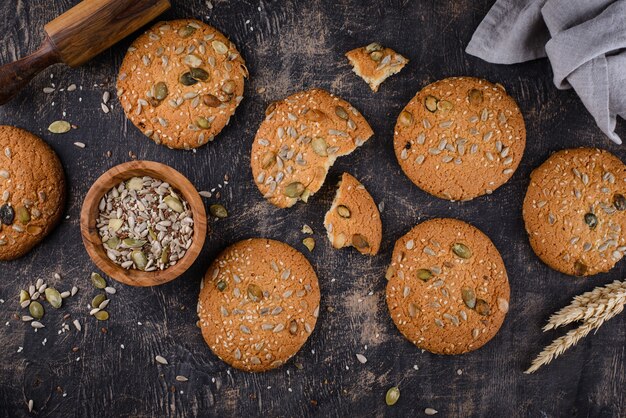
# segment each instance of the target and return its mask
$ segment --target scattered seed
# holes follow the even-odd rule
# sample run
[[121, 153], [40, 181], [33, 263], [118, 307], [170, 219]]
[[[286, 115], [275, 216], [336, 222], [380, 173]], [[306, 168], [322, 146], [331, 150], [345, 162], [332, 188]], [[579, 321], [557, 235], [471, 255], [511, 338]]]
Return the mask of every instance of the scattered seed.
[[91, 304], [92, 308], [100, 308], [103, 301], [104, 302], [106, 299], [106, 295], [104, 294], [97, 294], [92, 300]]
[[159, 364], [167, 365], [169, 364], [167, 360], [163, 357], [159, 355], [157, 355], [156, 354], [155, 359]]
[[424, 411], [425, 414], [430, 416], [434, 415], [438, 413], [438, 411], [432, 408], [426, 408]]
[[96, 272], [92, 272], [91, 277], [92, 284], [97, 288], [100, 289], [104, 289], [106, 286], [106, 282], [104, 278], [98, 273]]
[[186, 377], [181, 375], [177, 375], [175, 379], [177, 380], [175, 381], [183, 382], [187, 382], [189, 379]]
[[62, 304], [62, 298], [60, 294], [56, 289], [52, 288], [46, 288], [45, 291], [46, 300], [50, 303], [50, 305], [56, 309], [60, 308]]
[[315, 247], [315, 241], [312, 237], [308, 237], [304, 239], [303, 239], [302, 243], [311, 253]]
[[100, 321], [105, 321], [109, 319], [109, 313], [106, 311], [101, 310], [97, 312], [94, 315], [95, 318]]
[[34, 318], [37, 319], [41, 319], [44, 315], [44, 309], [42, 305], [38, 301], [35, 301], [31, 302], [29, 306], [28, 305], [30, 315]]
[[214, 204], [209, 207], [209, 212], [210, 212], [212, 216], [222, 219], [228, 217], [228, 213], [226, 209], [223, 205], [219, 204]]
[[356, 355], [357, 360], [362, 364], [365, 364], [367, 362], [367, 358], [362, 354], [358, 353]]
[[32, 321], [31, 323], [30, 321], [31, 327], [38, 329], [46, 327], [40, 322], [38, 321]]
[[399, 388], [394, 386], [395, 387], [392, 387], [387, 391], [385, 400], [387, 405], [390, 406], [394, 405], [398, 400], [400, 396], [400, 392]]

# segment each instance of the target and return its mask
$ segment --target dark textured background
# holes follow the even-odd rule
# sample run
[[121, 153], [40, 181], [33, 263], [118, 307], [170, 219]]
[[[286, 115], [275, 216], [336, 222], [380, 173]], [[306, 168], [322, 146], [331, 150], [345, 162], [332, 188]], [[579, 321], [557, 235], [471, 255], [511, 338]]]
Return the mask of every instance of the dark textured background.
[[[605, 138], [572, 91], [557, 91], [546, 59], [514, 66], [492, 65], [463, 53], [472, 33], [490, 7], [493, 0], [427, 1], [215, 1], [212, 8], [204, 0], [180, 0], [163, 18], [195, 17], [219, 28], [237, 44], [252, 74], [243, 101], [231, 123], [215, 141], [193, 153], [166, 149], [147, 140], [127, 121], [115, 98], [109, 115], [100, 111], [100, 99], [105, 89], [114, 96], [116, 73], [130, 40], [126, 40], [77, 70], [57, 65], [38, 77], [15, 100], [0, 108], [0, 123], [24, 127], [45, 139], [61, 156], [69, 182], [67, 218], [46, 241], [21, 260], [0, 264], [0, 400], [0, 416], [25, 416], [27, 399], [33, 399], [37, 416], [306, 416], [422, 416], [425, 407], [437, 408], [440, 416], [624, 416], [626, 412], [626, 314], [615, 318], [552, 364], [531, 376], [522, 373], [534, 356], [560, 332], [541, 333], [541, 327], [552, 312], [568, 303], [572, 296], [622, 277], [626, 268], [622, 261], [612, 272], [585, 279], [569, 277], [548, 269], [532, 252], [523, 228], [521, 206], [530, 171], [557, 149], [582, 145], [600, 146], [626, 159], [624, 149]], [[118, 291], [108, 308], [112, 318], [104, 325], [89, 317], [87, 305], [95, 293], [87, 278], [94, 267], [83, 248], [78, 227], [81, 203], [92, 182], [110, 166], [129, 160], [129, 150], [140, 158], [165, 162], [185, 174], [201, 190], [209, 190], [230, 177], [219, 198], [206, 199], [207, 204], [219, 201], [229, 209], [230, 218], [210, 224], [213, 231], [193, 268], [180, 279], [158, 288], [133, 288], [115, 284]], [[499, 334], [480, 351], [447, 358], [423, 352], [402, 338], [389, 318], [384, 300], [385, 273], [394, 241], [421, 220], [446, 215], [469, 221], [489, 235], [503, 255], [511, 283], [511, 310]], [[307, 256], [318, 272], [323, 299], [318, 326], [301, 351], [285, 367], [259, 375], [233, 370], [210, 353], [196, 325], [195, 309], [201, 276], [219, 250], [245, 237], [263, 236], [282, 240], [303, 251], [301, 228], [304, 222], [314, 227], [317, 249]], [[519, 104], [527, 122], [527, 153], [511, 181], [491, 195], [461, 204], [433, 198], [417, 188], [402, 174], [393, 154], [392, 135], [396, 115], [415, 93], [427, 83], [452, 75], [475, 75], [503, 84]], [[320, 192], [307, 203], [282, 211], [265, 202], [253, 183], [249, 166], [249, 148], [267, 103], [309, 87], [323, 87], [351, 102], [367, 117], [377, 135], [362, 148], [337, 162]], [[345, 169], [364, 182], [376, 201], [385, 203], [381, 254], [369, 259], [350, 249], [333, 251], [324, 235], [323, 216], [333, 199], [336, 181]], [[42, 37], [42, 25], [74, 4], [75, 0], [6, 0], [0, 3], [0, 62], [7, 62], [36, 49]], [[411, 63], [374, 93], [351, 72], [343, 53], [376, 40], [409, 57]], [[82, 289], [58, 311], [49, 310], [44, 319], [48, 327], [37, 332], [12, 316], [20, 311], [16, 294], [40, 277], [64, 291], [75, 284]], [[53, 135], [45, 128], [63, 113], [79, 128], [64, 135]], [[84, 330], [56, 335], [65, 312], [80, 320]], [[385, 406], [385, 391], [395, 384], [401, 388], [401, 398], [393, 408]], [[75, 82], [83, 91], [42, 93], [52, 81], [60, 88]], [[169, 359], [168, 367], [154, 364], [156, 353]], [[358, 364], [354, 353], [366, 354], [367, 364]], [[174, 381], [179, 373], [190, 378], [184, 383]], [[72, 145], [75, 140], [88, 144], [81, 150]], [[623, 121], [618, 131], [626, 138]]]

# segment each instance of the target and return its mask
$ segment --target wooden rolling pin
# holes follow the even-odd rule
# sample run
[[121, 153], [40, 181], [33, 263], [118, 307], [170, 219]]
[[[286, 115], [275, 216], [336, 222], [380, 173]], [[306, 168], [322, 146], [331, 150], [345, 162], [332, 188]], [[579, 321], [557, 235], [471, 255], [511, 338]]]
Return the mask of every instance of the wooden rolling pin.
[[0, 106], [8, 101], [38, 73], [53, 64], [62, 62], [72, 67], [79, 66], [157, 17], [170, 7], [169, 0], [85, 0], [44, 26], [46, 36], [39, 49], [30, 55], [17, 61], [0, 67]]

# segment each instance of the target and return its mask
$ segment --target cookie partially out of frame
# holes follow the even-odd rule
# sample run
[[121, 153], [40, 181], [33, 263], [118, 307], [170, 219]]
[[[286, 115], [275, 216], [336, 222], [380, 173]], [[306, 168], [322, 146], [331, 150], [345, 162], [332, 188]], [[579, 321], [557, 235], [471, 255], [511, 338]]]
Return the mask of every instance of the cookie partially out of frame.
[[307, 259], [299, 252], [288, 245], [278, 241], [267, 239], [248, 239], [237, 243], [224, 250], [210, 266], [202, 282], [198, 307], [199, 321], [204, 339], [214, 353], [221, 359], [235, 368], [247, 371], [264, 371], [280, 366], [297, 353], [313, 331], [319, 312], [320, 294], [317, 276]]
[[251, 151], [251, 167], [255, 183], [265, 198], [276, 206], [283, 208], [292, 206], [299, 200], [305, 201], [321, 188], [329, 169], [337, 158], [351, 153], [373, 135], [373, 131], [363, 116], [347, 102], [321, 89], [313, 89], [297, 93], [270, 105], [266, 111], [266, 117], [258, 129]]
[[536, 254], [549, 266], [563, 273], [580, 276], [587, 276], [609, 271], [623, 256], [626, 248], [626, 166], [614, 155], [604, 150], [588, 148], [576, 148], [556, 152], [531, 173], [531, 180], [523, 203], [523, 216], [530, 243]]
[[384, 47], [378, 43], [374, 42], [366, 46], [354, 49], [345, 54], [353, 67], [353, 71], [360, 77], [367, 82], [373, 92], [377, 92], [380, 85], [389, 77], [401, 71], [410, 60], [397, 53], [392, 49]]
[[352, 246], [363, 254], [374, 255], [378, 253], [382, 237], [382, 225], [378, 208], [371, 195], [358, 180], [348, 173], [343, 173], [336, 195], [331, 207], [325, 215], [324, 223], [329, 240], [334, 248], [340, 248]]
[[399, 330], [407, 339], [420, 348], [438, 354], [460, 354], [478, 349], [494, 337], [500, 328], [509, 309], [509, 284], [504, 264], [498, 251], [488, 237], [478, 229], [464, 222], [453, 219], [434, 219], [419, 224], [396, 242], [387, 275], [386, 300], [391, 317]]
[[23, 256], [48, 235], [61, 219], [65, 202], [65, 178], [61, 164], [55, 152], [41, 139], [25, 130], [10, 126], [0, 126], [0, 260], [11, 260]]
[[432, 195], [449, 200], [469, 200], [481, 195], [489, 194], [509, 180], [519, 165], [525, 148], [526, 134], [524, 121], [518, 106], [501, 85], [470, 77], [452, 77], [435, 82], [423, 88], [399, 114], [394, 133], [394, 147], [396, 156], [403, 171], [416, 185]]
[[128, 50], [120, 69], [117, 84], [119, 100], [128, 118], [147, 136], [157, 143], [171, 148], [184, 149], [196, 148], [214, 139], [228, 123], [243, 97], [244, 80], [249, 75], [244, 61], [234, 45], [218, 30], [197, 20], [182, 19], [157, 23], [134, 41]]

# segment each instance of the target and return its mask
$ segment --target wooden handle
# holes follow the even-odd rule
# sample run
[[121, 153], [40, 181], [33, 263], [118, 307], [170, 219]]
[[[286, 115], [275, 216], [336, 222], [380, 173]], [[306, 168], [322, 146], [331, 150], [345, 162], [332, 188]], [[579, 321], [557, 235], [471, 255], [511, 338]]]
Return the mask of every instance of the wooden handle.
[[170, 5], [169, 0], [85, 0], [47, 24], [45, 30], [56, 48], [63, 62], [74, 67], [82, 64], [151, 21], [168, 9]]
[[12, 63], [7, 64], [0, 67], [0, 106], [7, 102], [39, 72], [51, 65], [60, 62], [60, 57], [48, 37], [46, 37], [40, 48], [30, 55]]

